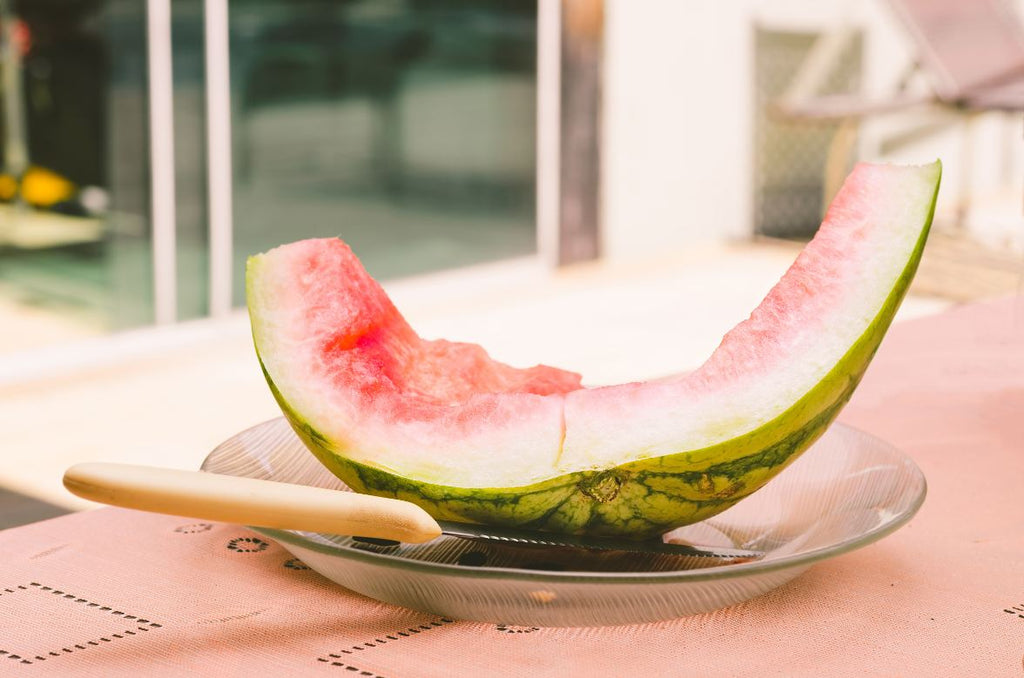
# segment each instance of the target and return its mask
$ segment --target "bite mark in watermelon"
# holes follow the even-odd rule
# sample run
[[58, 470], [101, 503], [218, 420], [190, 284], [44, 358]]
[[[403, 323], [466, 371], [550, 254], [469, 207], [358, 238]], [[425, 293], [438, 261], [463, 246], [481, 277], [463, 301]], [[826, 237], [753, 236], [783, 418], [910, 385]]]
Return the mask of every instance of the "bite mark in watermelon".
[[320, 461], [355, 490], [405, 499], [419, 504], [436, 517], [568, 532], [646, 537], [715, 515], [765, 484], [822, 434], [850, 397], [878, 347], [914, 275], [930, 226], [941, 173], [938, 163], [917, 167], [858, 164], [835, 198], [818, 233], [751, 316], [728, 333], [711, 357], [696, 371], [650, 382], [585, 389], [578, 374], [543, 365], [521, 370], [495, 361], [478, 345], [420, 339], [341, 239], [299, 241], [249, 259], [247, 291], [255, 345], [270, 387], [294, 429]]

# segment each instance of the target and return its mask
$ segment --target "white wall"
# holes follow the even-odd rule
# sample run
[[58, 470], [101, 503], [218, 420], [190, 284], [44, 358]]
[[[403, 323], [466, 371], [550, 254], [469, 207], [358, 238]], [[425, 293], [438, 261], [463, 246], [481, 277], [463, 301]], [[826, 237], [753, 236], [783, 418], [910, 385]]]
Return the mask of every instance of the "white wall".
[[[865, 30], [864, 96], [886, 97], [913, 58], [912, 45], [884, 0], [728, 0], [606, 0], [606, 33], [603, 150], [603, 247], [607, 259], [627, 260], [691, 248], [704, 242], [748, 237], [752, 234], [754, 85], [752, 44], [755, 25], [792, 30], [820, 30], [841, 25], [855, 26]], [[955, 204], [965, 168], [969, 168], [970, 190], [984, 197], [1022, 184], [1024, 174], [1020, 118], [988, 113], [976, 122], [976, 143], [972, 152], [965, 155], [957, 116], [945, 111], [946, 130], [886, 155], [879, 144], [896, 130], [925, 121], [925, 113], [870, 119], [862, 128], [861, 158], [905, 162], [926, 162], [940, 156], [946, 165], [940, 207]]]
[[608, 259], [624, 259], [684, 248], [688, 243], [741, 234], [749, 220], [751, 192], [751, 52], [749, 2], [709, 0], [607, 0], [606, 31], [603, 155], [603, 250]]

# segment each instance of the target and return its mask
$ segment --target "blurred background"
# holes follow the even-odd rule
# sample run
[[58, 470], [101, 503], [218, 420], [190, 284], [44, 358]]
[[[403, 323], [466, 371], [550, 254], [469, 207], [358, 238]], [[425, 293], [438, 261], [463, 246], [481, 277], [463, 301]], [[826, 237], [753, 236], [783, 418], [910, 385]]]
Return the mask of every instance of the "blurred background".
[[59, 486], [64, 467], [88, 459], [195, 468], [221, 439], [277, 414], [252, 353], [244, 307], [244, 264], [250, 254], [306, 237], [342, 236], [425, 336], [482, 342], [498, 358], [522, 366], [544, 361], [581, 371], [588, 383], [639, 379], [698, 366], [726, 330], [749, 313], [812, 235], [844, 175], [859, 160], [922, 163], [942, 158], [944, 177], [933, 237], [901, 318], [938, 312], [957, 304], [1019, 293], [1024, 275], [1024, 38], [1019, 2], [1009, 0], [734, 0], [645, 0], [0, 0], [0, 528], [84, 506]]

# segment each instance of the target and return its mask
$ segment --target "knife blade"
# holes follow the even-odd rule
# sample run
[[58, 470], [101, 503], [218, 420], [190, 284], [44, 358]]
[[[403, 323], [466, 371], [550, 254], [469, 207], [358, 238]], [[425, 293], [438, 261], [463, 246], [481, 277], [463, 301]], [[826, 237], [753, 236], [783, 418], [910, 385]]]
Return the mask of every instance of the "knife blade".
[[438, 521], [443, 534], [468, 539], [474, 539], [505, 544], [524, 546], [570, 548], [591, 551], [616, 551], [720, 559], [736, 562], [742, 562], [760, 559], [765, 555], [762, 551], [667, 542], [662, 539], [634, 540], [612, 537], [567, 535], [494, 526]]

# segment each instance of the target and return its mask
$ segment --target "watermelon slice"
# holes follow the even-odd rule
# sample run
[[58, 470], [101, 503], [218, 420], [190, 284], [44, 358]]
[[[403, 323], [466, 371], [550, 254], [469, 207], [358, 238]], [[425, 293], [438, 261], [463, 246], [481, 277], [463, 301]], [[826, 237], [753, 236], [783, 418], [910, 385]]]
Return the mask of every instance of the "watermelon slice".
[[824, 432], [853, 392], [884, 335], [916, 270], [932, 218], [942, 168], [937, 163], [916, 167], [858, 164], [833, 202], [817, 235], [751, 316], [728, 333], [707, 362], [696, 371], [651, 382], [584, 389], [577, 374], [546, 366], [518, 369], [493, 360], [477, 345], [420, 339], [346, 245], [338, 239], [309, 240], [283, 246], [248, 260], [247, 289], [254, 342], [269, 385], [294, 429], [320, 461], [355, 490], [405, 499], [419, 504], [436, 517], [577, 533], [649, 536], [717, 514], [761, 487]]

